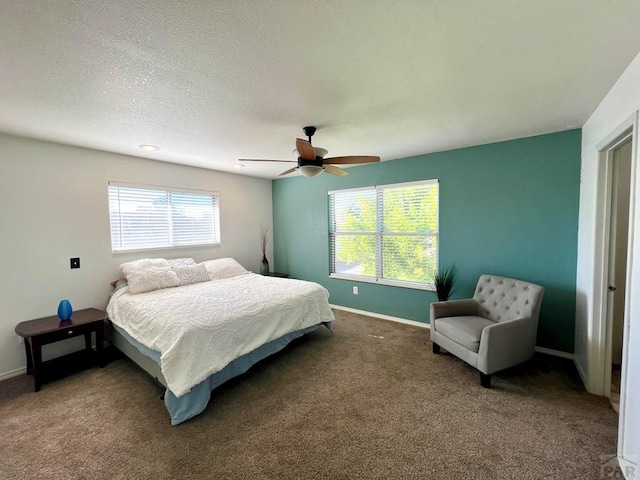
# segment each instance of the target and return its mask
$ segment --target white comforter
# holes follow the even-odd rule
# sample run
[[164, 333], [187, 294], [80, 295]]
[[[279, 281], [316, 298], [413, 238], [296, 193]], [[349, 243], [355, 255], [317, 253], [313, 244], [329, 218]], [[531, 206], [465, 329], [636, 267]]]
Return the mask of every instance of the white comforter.
[[178, 397], [183, 396], [194, 386], [225, 367], [228, 363], [260, 346], [289, 333], [324, 322], [331, 322], [334, 318], [328, 303], [328, 291], [319, 284], [303, 281], [269, 277], [249, 273], [230, 278], [131, 295], [126, 287], [115, 292], [106, 309], [111, 321], [145, 346], [161, 353], [161, 368], [169, 389]]

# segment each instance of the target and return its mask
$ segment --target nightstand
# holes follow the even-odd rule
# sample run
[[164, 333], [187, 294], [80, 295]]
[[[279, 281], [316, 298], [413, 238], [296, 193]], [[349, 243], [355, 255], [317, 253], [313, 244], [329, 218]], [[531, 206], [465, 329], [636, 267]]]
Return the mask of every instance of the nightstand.
[[[91, 357], [93, 353], [91, 346], [92, 333], [95, 332], [96, 342], [96, 362], [102, 367], [103, 363], [104, 321], [106, 317], [105, 313], [97, 309], [91, 308], [74, 312], [70, 320], [61, 322], [57, 316], [46, 317], [22, 322], [16, 326], [15, 332], [24, 339], [27, 362], [27, 374], [33, 374], [35, 392], [40, 391], [46, 364], [59, 362], [59, 358], [48, 362], [42, 363], [42, 346], [69, 338], [84, 335], [85, 339], [85, 348], [83, 358], [83, 362], [89, 363], [87, 357]], [[77, 356], [75, 353], [68, 356]]]
[[270, 272], [269, 273], [265, 275], [268, 276], [282, 278], [290, 278], [290, 275], [286, 273]]

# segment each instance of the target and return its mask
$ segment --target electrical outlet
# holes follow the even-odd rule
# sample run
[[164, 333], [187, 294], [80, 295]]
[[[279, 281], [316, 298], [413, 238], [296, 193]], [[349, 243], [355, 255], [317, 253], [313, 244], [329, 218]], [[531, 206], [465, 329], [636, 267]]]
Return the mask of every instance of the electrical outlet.
[[70, 268], [73, 269], [79, 269], [80, 267], [80, 258], [78, 257], [72, 257], [74, 258], [70, 258]]
[[358, 295], [359, 291], [358, 290], [358, 286], [353, 286], [353, 295]]

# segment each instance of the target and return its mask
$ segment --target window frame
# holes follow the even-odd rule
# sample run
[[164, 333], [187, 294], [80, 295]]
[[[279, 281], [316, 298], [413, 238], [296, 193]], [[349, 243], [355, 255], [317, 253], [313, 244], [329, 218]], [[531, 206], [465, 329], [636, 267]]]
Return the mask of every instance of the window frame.
[[[435, 285], [431, 284], [413, 281], [399, 280], [384, 278], [382, 245], [385, 236], [400, 236], [435, 237], [437, 241], [436, 269], [438, 268], [440, 251], [440, 192], [439, 179], [432, 179], [354, 188], [328, 191], [329, 227], [329, 277], [339, 279], [422, 290], [435, 291]], [[385, 190], [396, 188], [434, 184], [438, 185], [437, 199], [438, 217], [437, 231], [433, 233], [425, 233], [411, 232], [404, 233], [383, 231], [384, 204], [381, 200]], [[360, 232], [336, 232], [333, 222], [334, 214], [332, 210], [332, 203], [331, 196], [337, 193], [357, 192], [360, 191], [376, 191], [376, 228], [374, 233]], [[374, 237], [375, 246], [375, 264], [376, 271], [375, 276], [339, 273], [333, 272], [335, 268], [335, 238], [340, 235], [361, 235]]]
[[[166, 250], [170, 250], [184, 248], [190, 248], [213, 247], [221, 245], [221, 235], [220, 200], [219, 192], [213, 191], [165, 186], [161, 185], [140, 184], [117, 181], [108, 181], [107, 196], [110, 238], [112, 253], [116, 254], [141, 251]], [[128, 248], [115, 248], [113, 242], [112, 222], [111, 213], [111, 187], [118, 188], [136, 189], [148, 191], [154, 191], [166, 194], [168, 198], [168, 210], [167, 215], [170, 243], [166, 245]], [[209, 196], [214, 200], [212, 208], [213, 220], [213, 242], [183, 243], [173, 243], [174, 231], [174, 226], [172, 222], [171, 203], [171, 194]], [[122, 226], [122, 216], [120, 212], [118, 220]]]

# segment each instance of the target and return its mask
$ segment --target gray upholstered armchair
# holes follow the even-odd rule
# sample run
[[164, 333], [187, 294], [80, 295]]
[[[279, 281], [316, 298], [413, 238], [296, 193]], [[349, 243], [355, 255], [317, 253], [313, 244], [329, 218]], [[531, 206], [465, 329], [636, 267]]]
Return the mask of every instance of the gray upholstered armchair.
[[479, 370], [481, 383], [485, 387], [490, 387], [491, 377], [493, 373], [531, 359], [535, 352], [538, 320], [544, 289], [538, 285], [509, 278], [487, 275], [481, 275], [472, 299], [457, 300], [432, 303], [430, 309], [430, 332], [434, 353], [439, 353], [441, 347]]

